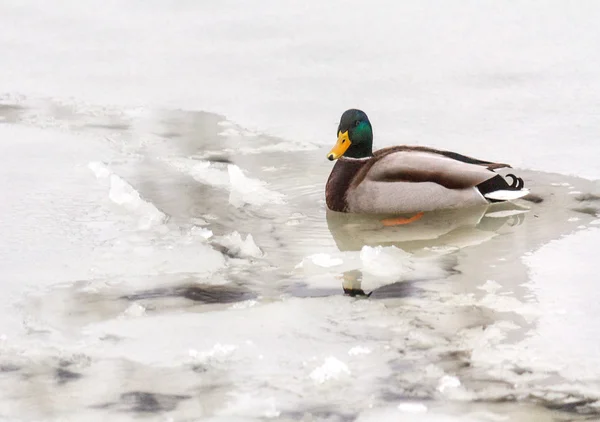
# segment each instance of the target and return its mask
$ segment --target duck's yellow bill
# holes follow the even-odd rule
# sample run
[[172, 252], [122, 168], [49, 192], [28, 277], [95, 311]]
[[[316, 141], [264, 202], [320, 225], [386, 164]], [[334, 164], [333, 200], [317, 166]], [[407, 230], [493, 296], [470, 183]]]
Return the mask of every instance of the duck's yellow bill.
[[348, 136], [348, 131], [342, 133], [341, 130], [338, 134], [338, 138], [336, 143], [334, 147], [330, 151], [326, 157], [331, 161], [335, 160], [341, 157], [347, 150], [350, 147], [351, 143]]

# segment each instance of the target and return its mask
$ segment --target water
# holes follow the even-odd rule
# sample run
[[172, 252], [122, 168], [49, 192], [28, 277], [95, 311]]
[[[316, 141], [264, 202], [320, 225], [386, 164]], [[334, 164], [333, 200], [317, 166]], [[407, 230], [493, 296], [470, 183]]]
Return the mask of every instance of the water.
[[[52, 9], [37, 1], [6, 1], [0, 7], [0, 48], [4, 58], [0, 73], [0, 193], [0, 286], [0, 418], [8, 420], [301, 420], [550, 421], [599, 420], [598, 322], [595, 253], [600, 240], [600, 195], [598, 157], [598, 8], [596, 3], [518, 2], [509, 6], [464, 2], [451, 6], [434, 3], [301, 3], [181, 2], [176, 5], [142, 2], [68, 2]], [[376, 147], [402, 143], [430, 145], [512, 165], [541, 202], [522, 200], [492, 207], [430, 213], [410, 226], [386, 228], [375, 218], [326, 212], [323, 190], [332, 165], [325, 158], [343, 109], [364, 107], [374, 124]]]

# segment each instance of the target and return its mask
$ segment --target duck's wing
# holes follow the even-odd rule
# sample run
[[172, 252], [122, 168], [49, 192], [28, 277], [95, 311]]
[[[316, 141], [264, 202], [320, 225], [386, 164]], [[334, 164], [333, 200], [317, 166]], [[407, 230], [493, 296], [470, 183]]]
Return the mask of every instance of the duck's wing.
[[364, 178], [374, 182], [412, 182], [416, 183], [423, 182], [435, 183], [449, 189], [464, 189], [476, 186], [496, 176], [492, 169], [511, 166], [503, 164], [478, 160], [458, 154], [418, 147], [406, 148], [396, 148], [378, 151], [370, 167], [363, 169], [362, 174], [358, 175], [356, 182], [360, 183]]
[[381, 149], [375, 152], [375, 156], [382, 157], [389, 154], [402, 151], [415, 152], [420, 152], [429, 153], [442, 156], [469, 164], [473, 164], [483, 166], [490, 170], [502, 168], [512, 168], [509, 164], [488, 161], [482, 160], [461, 154], [451, 151], [441, 150], [423, 146], [400, 145]]

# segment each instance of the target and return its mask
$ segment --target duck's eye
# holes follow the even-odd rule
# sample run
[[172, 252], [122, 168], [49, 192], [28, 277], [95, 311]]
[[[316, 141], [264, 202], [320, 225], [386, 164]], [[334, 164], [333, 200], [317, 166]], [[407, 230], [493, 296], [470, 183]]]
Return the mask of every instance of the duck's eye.
[[358, 127], [359, 126], [361, 122], [357, 120], [355, 123], [355, 127]]

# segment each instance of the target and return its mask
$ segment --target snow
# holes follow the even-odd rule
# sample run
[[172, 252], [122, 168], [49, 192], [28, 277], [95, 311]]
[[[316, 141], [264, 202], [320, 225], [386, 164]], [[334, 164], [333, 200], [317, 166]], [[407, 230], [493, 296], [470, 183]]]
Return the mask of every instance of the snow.
[[[324, 145], [331, 144], [340, 113], [350, 107], [362, 107], [374, 122], [379, 146], [390, 145], [404, 140], [457, 150], [536, 169], [600, 177], [590, 142], [596, 132], [592, 113], [600, 95], [599, 62], [595, 54], [600, 30], [596, 24], [600, 6], [594, 2], [565, 7], [559, 0], [553, 0], [542, 11], [533, 3], [482, 5], [475, 3], [431, 7], [432, 3], [391, 3], [380, 0], [364, 8], [362, 2], [348, 1], [285, 3], [269, 0], [259, 6], [239, 1], [168, 4], [90, 0], [63, 2], [60, 7], [42, 8], [39, 0], [6, 0], [1, 5], [0, 49], [3, 53], [0, 92], [22, 93], [43, 97], [75, 98], [92, 103], [129, 106], [178, 107], [222, 113], [248, 130]], [[360, 36], [350, 35], [349, 28], [360, 28]]]

